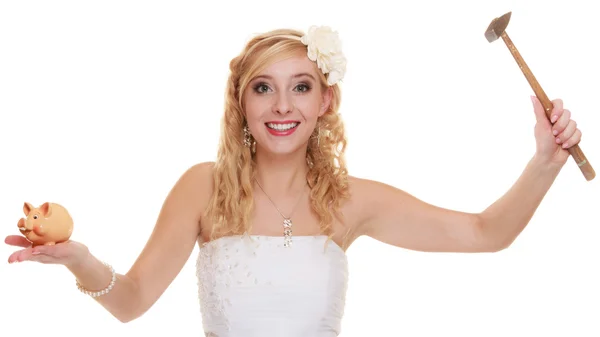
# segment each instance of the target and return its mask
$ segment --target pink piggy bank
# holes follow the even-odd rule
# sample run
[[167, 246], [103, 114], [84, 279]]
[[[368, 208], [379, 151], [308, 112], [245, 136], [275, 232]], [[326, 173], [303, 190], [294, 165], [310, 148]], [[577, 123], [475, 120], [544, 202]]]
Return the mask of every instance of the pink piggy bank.
[[18, 223], [18, 227], [22, 234], [31, 242], [34, 247], [40, 245], [52, 245], [66, 241], [70, 238], [73, 230], [73, 221], [67, 210], [59, 204], [46, 202], [38, 208], [33, 207], [30, 203], [25, 202], [23, 206], [23, 210], [27, 218], [21, 218]]

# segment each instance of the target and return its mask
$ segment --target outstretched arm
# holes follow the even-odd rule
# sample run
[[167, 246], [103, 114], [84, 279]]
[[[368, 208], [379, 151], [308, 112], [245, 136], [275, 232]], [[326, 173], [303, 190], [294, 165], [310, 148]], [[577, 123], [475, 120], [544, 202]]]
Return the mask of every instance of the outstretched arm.
[[[201, 215], [207, 202], [212, 184], [210, 177], [212, 166], [208, 163], [193, 166], [182, 175], [172, 189], [164, 202], [153, 231], [145, 247], [127, 274], [118, 274], [114, 287], [110, 292], [95, 299], [115, 317], [124, 323], [138, 318], [154, 304], [178, 274], [188, 259], [197, 241], [200, 230]], [[100, 261], [87, 251], [87, 247], [75, 242], [68, 242], [54, 246], [44, 246], [30, 247], [15, 253], [9, 258], [9, 262], [28, 260], [63, 264], [72, 272], [83, 287], [91, 291], [103, 290], [110, 282], [112, 274], [108, 268]], [[12, 244], [20, 245], [15, 241], [21, 238], [6, 238]]]
[[491, 252], [503, 249], [510, 245], [526, 226], [562, 168], [569, 155], [566, 149], [580, 142], [581, 133], [570, 118], [570, 112], [562, 107], [562, 101], [555, 99], [553, 115], [557, 116], [553, 126], [546, 118], [540, 103], [534, 98], [534, 109], [537, 121], [535, 131], [537, 146], [536, 152], [517, 181], [503, 196], [482, 212], [478, 213], [461, 212], [442, 208], [426, 203], [403, 191], [388, 185], [368, 180], [353, 179], [355, 195], [360, 197], [363, 205], [360, 232], [385, 243], [414, 250], [436, 252], [440, 251], [453, 252]]
[[[129, 271], [124, 275], [120, 275], [112, 292], [106, 296], [98, 297], [98, 302], [124, 323], [140, 316], [154, 304], [178, 274], [188, 259], [197, 241], [200, 230], [200, 221], [203, 207], [207, 202], [211, 168], [209, 164], [199, 164], [191, 168], [183, 174], [168, 195], [159, 214], [155, 227], [145, 247]], [[89, 261], [71, 269], [82, 285], [89, 289], [100, 289], [105, 286], [110, 279], [110, 275], [105, 268], [101, 268], [100, 262], [90, 255]]]

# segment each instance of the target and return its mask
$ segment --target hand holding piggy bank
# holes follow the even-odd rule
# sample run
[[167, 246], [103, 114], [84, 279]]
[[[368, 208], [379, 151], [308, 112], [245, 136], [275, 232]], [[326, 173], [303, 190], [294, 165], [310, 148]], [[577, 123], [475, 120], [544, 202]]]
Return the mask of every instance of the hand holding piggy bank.
[[18, 223], [18, 227], [22, 234], [31, 242], [33, 247], [40, 245], [52, 245], [69, 240], [73, 230], [73, 221], [67, 210], [59, 204], [46, 202], [38, 208], [33, 207], [30, 203], [25, 202], [23, 206], [23, 211], [27, 218], [21, 218]]

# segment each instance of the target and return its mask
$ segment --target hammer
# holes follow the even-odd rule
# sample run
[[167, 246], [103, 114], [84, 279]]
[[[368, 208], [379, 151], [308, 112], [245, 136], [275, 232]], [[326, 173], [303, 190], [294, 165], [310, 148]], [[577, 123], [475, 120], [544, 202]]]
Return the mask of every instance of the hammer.
[[[505, 30], [510, 20], [511, 12], [505, 14], [492, 20], [485, 33], [485, 37], [490, 43], [501, 37], [505, 43], [522, 71], [537, 97], [540, 101], [545, 110], [546, 114], [549, 119], [553, 108], [553, 104], [549, 99], [513, 43], [510, 39]], [[595, 178], [595, 172], [591, 165], [578, 145], [568, 148], [568, 150], [588, 182]]]

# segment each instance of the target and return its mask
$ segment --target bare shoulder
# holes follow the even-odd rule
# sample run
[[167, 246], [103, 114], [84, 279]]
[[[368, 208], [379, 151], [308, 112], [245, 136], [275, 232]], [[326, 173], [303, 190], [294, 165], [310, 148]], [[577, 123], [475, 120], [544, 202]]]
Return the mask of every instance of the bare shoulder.
[[391, 194], [403, 194], [405, 192], [390, 185], [377, 181], [353, 176], [348, 176], [348, 183], [350, 198], [347, 203], [345, 209], [352, 212], [352, 217], [357, 220], [355, 225], [364, 227], [364, 225], [375, 212], [373, 207], [376, 205], [381, 204], [382, 199], [386, 199]]
[[202, 214], [211, 195], [213, 188], [213, 184], [212, 175], [214, 163], [210, 162], [202, 162], [188, 167], [178, 178], [169, 192], [163, 204], [156, 226], [158, 228], [167, 228], [172, 226], [176, 226], [180, 228], [185, 227], [188, 234], [195, 233], [200, 230], [199, 225]]
[[[377, 203], [379, 198], [373, 198], [381, 193], [389, 193], [395, 190], [397, 192], [402, 192], [402, 191], [390, 185], [374, 180], [362, 178], [354, 176], [348, 176], [348, 184], [350, 192], [350, 202], [355, 206], [363, 205], [367, 206], [371, 203]], [[368, 211], [369, 207], [358, 207], [363, 211]]]
[[195, 164], [190, 167], [183, 173], [182, 177], [188, 177], [199, 182], [212, 182], [212, 177], [215, 163], [207, 161], [208, 162], [202, 162]]
[[193, 190], [198, 193], [197, 196], [203, 198], [208, 198], [212, 194], [213, 186], [213, 182], [214, 162], [202, 162], [193, 165], [186, 170], [179, 179], [179, 183], [188, 187], [197, 187], [201, 186], [203, 188]]
[[[358, 177], [354, 176], [349, 176], [348, 179], [350, 189], [352, 193], [363, 192], [368, 192], [368, 191], [378, 187], [386, 185], [377, 181]], [[355, 195], [355, 197], [360, 197], [361, 195], [360, 193]]]
[[201, 216], [206, 208], [214, 189], [213, 177], [214, 167], [214, 162], [203, 162], [192, 165], [184, 172], [178, 180], [168, 198], [173, 198], [175, 202], [182, 203], [187, 207], [193, 209], [200, 221]]
[[[353, 206], [358, 212], [358, 216], [365, 222], [370, 222], [383, 213], [389, 213], [394, 210], [393, 214], [397, 216], [406, 215], [402, 210], [418, 209], [423, 212], [431, 212], [440, 209], [423, 201], [418, 199], [406, 191], [398, 187], [379, 181], [369, 179], [354, 177], [349, 177], [349, 184]], [[400, 221], [400, 218], [395, 218], [394, 221]]]
[[[162, 240], [167, 237], [173, 239], [170, 244], [178, 244], [181, 246], [183, 241], [192, 246], [200, 230], [200, 222], [202, 214], [210, 197], [213, 185], [212, 178], [213, 163], [209, 162], [204, 162], [190, 166], [179, 176], [166, 197], [164, 201], [154, 228], [154, 232], [149, 243], [150, 247], [167, 245], [167, 241]], [[169, 232], [170, 231], [175, 231], [179, 234], [165, 236], [156, 234]], [[162, 249], [156, 251], [162, 251]]]

